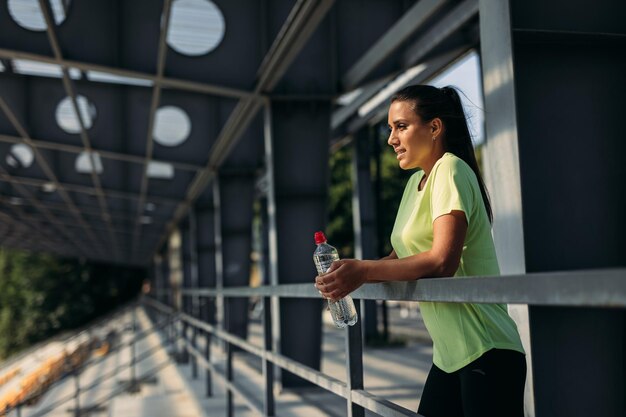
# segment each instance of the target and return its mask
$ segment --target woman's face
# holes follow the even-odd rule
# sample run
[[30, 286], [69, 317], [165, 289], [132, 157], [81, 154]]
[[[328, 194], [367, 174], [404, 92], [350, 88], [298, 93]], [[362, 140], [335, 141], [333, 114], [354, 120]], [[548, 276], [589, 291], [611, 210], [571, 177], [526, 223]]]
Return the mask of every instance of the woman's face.
[[388, 124], [390, 131], [390, 135], [387, 143], [392, 146], [398, 160], [400, 168], [407, 170], [425, 166], [424, 164], [429, 160], [434, 150], [434, 145], [432, 127], [430, 123], [423, 123], [420, 117], [412, 110], [411, 102], [401, 101], [395, 101], [390, 106], [388, 114]]

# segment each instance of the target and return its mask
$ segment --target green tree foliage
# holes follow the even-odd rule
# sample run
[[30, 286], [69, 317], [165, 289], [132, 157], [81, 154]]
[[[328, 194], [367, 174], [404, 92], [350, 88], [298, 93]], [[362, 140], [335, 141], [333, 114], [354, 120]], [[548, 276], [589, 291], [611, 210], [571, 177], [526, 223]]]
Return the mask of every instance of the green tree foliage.
[[352, 147], [348, 146], [344, 146], [330, 155], [329, 170], [330, 168], [330, 188], [329, 193], [328, 224], [326, 232], [330, 244], [334, 246], [338, 249], [341, 258], [349, 258], [354, 257], [354, 239], [352, 205], [352, 180], [351, 169]]
[[[399, 168], [395, 155], [392, 150], [387, 144], [387, 131], [382, 128], [374, 128], [374, 133], [371, 145], [372, 152], [370, 173], [374, 195], [377, 202], [379, 237], [379, 256], [385, 256], [392, 250], [389, 240], [395, 217], [406, 182], [413, 171], [404, 171]], [[327, 234], [332, 245], [337, 247], [342, 257], [354, 257], [354, 235], [352, 209], [352, 194], [353, 186], [351, 160], [354, 148], [350, 145], [342, 147], [330, 155], [330, 167], [331, 175], [329, 195], [328, 223]], [[378, 158], [376, 149], [381, 150]]]
[[51, 256], [7, 249], [0, 249], [0, 360], [37, 342], [64, 330], [76, 328], [103, 314], [138, 294], [145, 272], [140, 269], [126, 269], [106, 265], [85, 263], [74, 260], [57, 259]]

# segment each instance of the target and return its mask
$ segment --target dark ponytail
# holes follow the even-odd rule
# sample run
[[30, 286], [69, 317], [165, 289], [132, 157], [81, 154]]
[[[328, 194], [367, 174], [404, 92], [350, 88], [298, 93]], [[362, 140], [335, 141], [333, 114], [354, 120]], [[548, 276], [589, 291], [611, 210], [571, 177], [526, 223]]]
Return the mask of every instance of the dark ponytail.
[[439, 117], [443, 122], [445, 134], [444, 150], [452, 153], [467, 163], [476, 175], [487, 214], [492, 223], [493, 215], [489, 197], [487, 190], [479, 170], [473, 147], [472, 140], [468, 127], [466, 117], [458, 91], [453, 87], [449, 86], [441, 88], [425, 85], [414, 85], [403, 88], [391, 97], [391, 102], [398, 101], [405, 101], [412, 104], [413, 109], [423, 122], [427, 122]]

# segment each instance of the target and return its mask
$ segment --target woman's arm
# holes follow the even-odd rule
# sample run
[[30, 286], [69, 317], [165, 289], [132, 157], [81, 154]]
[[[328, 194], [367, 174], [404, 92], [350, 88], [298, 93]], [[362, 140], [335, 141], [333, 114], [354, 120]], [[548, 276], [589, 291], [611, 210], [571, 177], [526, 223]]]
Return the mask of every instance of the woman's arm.
[[379, 259], [380, 260], [397, 259], [398, 259], [398, 257], [395, 251], [396, 250], [392, 250], [390, 254], [386, 256]]
[[359, 287], [364, 283], [369, 282], [398, 281], [410, 281], [425, 277], [445, 277], [454, 275], [459, 265], [467, 228], [467, 222], [464, 212], [455, 210], [449, 214], [441, 216], [433, 222], [433, 245], [431, 250], [401, 259], [391, 258], [395, 251], [387, 257], [374, 261], [367, 260], [363, 261], [348, 259], [334, 262], [328, 273], [316, 278], [316, 286], [324, 297], [334, 299], [342, 298]]

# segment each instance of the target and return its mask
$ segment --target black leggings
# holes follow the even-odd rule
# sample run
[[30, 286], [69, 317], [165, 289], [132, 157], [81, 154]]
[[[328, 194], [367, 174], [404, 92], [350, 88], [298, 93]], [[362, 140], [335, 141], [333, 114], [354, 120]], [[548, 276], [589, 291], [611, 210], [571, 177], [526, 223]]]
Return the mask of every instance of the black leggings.
[[491, 349], [480, 357], [461, 369], [452, 373], [447, 373], [433, 365], [428, 375], [417, 412], [424, 417], [487, 417], [491, 416], [524, 417], [524, 390], [526, 374], [526, 363], [525, 356], [518, 351], [499, 349]]

